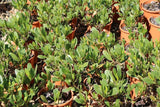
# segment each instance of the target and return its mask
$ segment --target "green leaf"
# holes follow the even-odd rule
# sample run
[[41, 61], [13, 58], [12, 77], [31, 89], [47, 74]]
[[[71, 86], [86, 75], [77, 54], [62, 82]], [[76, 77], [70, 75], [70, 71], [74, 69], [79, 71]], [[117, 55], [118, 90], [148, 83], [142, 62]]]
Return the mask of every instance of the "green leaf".
[[3, 96], [4, 92], [4, 88], [2, 84], [0, 84], [0, 96]]
[[52, 81], [54, 82], [57, 81], [61, 81], [56, 77], [52, 77]]
[[72, 56], [68, 55], [66, 57], [66, 61], [71, 64], [73, 63], [73, 61]]
[[109, 102], [107, 101], [105, 101], [105, 105], [108, 107], [111, 107]]
[[150, 77], [146, 77], [142, 80], [145, 82], [150, 85], [156, 83], [149, 78]]
[[11, 56], [14, 61], [19, 61], [19, 58], [13, 53], [9, 53], [10, 57]]
[[120, 65], [117, 65], [117, 74], [119, 79], [121, 79], [122, 75], [122, 73]]
[[31, 81], [34, 77], [36, 73], [36, 70], [33, 69], [31, 64], [29, 62], [27, 65], [27, 68], [25, 68], [25, 72], [27, 76], [30, 80]]
[[40, 96], [40, 97], [42, 100], [43, 101], [46, 103], [48, 103], [48, 102], [45, 96], [43, 95]]
[[79, 104], [85, 104], [86, 101], [84, 95], [81, 93], [80, 92], [78, 96], [80, 97], [78, 98], [76, 97], [75, 101]]
[[160, 97], [160, 87], [159, 87], [156, 89], [159, 97]]
[[103, 54], [105, 57], [106, 58], [111, 61], [112, 61], [111, 55], [109, 54], [108, 53], [105, 49], [103, 52]]
[[98, 94], [102, 96], [103, 95], [102, 90], [100, 85], [94, 84], [94, 89], [96, 92]]
[[160, 102], [157, 102], [157, 106], [155, 107], [160, 107]]
[[114, 107], [120, 107], [120, 99], [117, 99], [114, 105]]
[[0, 19], [0, 27], [4, 27], [5, 25], [5, 24], [4, 20]]
[[43, 55], [38, 55], [38, 58], [43, 59], [45, 59], [47, 57]]
[[120, 92], [119, 91], [118, 87], [114, 87], [112, 91], [112, 95], [116, 95]]
[[47, 44], [43, 47], [41, 47], [42, 50], [45, 55], [48, 55], [51, 51], [51, 45], [49, 44]]
[[60, 97], [60, 90], [59, 92], [58, 88], [57, 88], [53, 90], [54, 98], [55, 103]]
[[49, 80], [47, 83], [48, 90], [51, 90], [53, 87], [53, 82], [52, 84]]
[[152, 95], [150, 95], [150, 99], [153, 101], [156, 101], [156, 97]]
[[64, 92], [66, 92], [64, 93], [71, 91], [72, 89], [72, 87], [68, 87], [70, 88], [66, 88], [61, 91]]

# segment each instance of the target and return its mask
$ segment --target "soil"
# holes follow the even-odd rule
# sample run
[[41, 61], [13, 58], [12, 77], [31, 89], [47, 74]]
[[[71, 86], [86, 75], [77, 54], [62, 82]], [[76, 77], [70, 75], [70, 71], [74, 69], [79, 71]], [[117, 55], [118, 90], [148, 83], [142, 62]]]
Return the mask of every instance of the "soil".
[[151, 23], [155, 25], [160, 26], [160, 24], [156, 22], [155, 18], [151, 17], [150, 19]]
[[[41, 95], [44, 95], [45, 96], [48, 102], [48, 104], [50, 104], [54, 103], [54, 98], [53, 100], [54, 97], [53, 90], [46, 92]], [[62, 104], [66, 102], [66, 101], [70, 100], [71, 96], [71, 92], [67, 92], [69, 93], [62, 93], [62, 96], [60, 100], [58, 100], [60, 101], [55, 103]]]
[[89, 91], [90, 85], [91, 84], [100, 84], [100, 82], [101, 78], [97, 76], [93, 76], [91, 79], [91, 83], [89, 84], [88, 85], [87, 79], [87, 77], [85, 81], [83, 81], [83, 85], [82, 83], [84, 89], [87, 91]]
[[148, 97], [143, 97], [143, 96], [137, 100], [134, 104], [135, 107], [140, 107], [145, 106], [150, 107], [148, 106], [152, 107], [151, 106], [153, 107], [154, 103], [153, 105], [152, 102], [150, 98]]
[[[125, 26], [123, 26], [122, 29], [126, 31], [128, 31], [129, 28]], [[133, 30], [131, 31], [135, 31], [139, 28], [135, 27], [131, 29]]]
[[75, 37], [79, 38], [83, 36], [85, 33], [88, 27], [89, 26], [79, 23], [75, 32]]
[[5, 13], [11, 10], [12, 8], [11, 4], [10, 3], [6, 3], [4, 4], [0, 4], [0, 14]]
[[152, 1], [152, 2], [148, 4], [144, 4], [143, 7], [148, 10], [151, 11], [160, 11], [160, 3], [158, 2]]
[[10, 3], [3, 3], [5, 4], [0, 4], [0, 19], [6, 20], [12, 15], [17, 14], [15, 13], [19, 10], [14, 9], [11, 5]]
[[115, 37], [117, 41], [120, 37], [120, 36], [119, 23], [117, 23], [113, 22], [111, 26], [111, 33], [115, 34]]

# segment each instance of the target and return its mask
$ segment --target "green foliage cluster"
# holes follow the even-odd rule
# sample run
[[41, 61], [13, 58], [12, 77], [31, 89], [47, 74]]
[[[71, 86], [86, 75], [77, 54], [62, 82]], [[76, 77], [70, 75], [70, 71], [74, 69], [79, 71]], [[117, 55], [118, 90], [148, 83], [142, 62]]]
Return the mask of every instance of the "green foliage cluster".
[[[55, 102], [60, 100], [63, 92], [73, 91], [76, 97], [75, 100], [78, 104], [85, 106], [92, 102], [90, 99], [92, 99], [100, 106], [117, 107], [121, 105], [125, 102], [130, 102], [134, 103], [136, 100], [131, 99], [130, 93], [134, 88], [138, 99], [140, 96], [149, 97], [156, 106], [160, 105], [160, 77], [159, 79], [160, 71], [160, 46], [157, 41], [157, 45], [154, 48], [154, 44], [143, 36], [146, 31], [141, 24], [138, 24], [138, 34], [133, 34], [130, 36], [138, 38], [132, 40], [128, 47], [123, 41], [117, 41], [114, 34], [107, 35], [105, 32], [100, 32], [96, 27], [100, 25], [104, 26], [109, 23], [113, 14], [112, 11], [112, 0], [49, 0], [46, 2], [43, 0], [37, 3], [37, 0], [30, 0], [32, 5], [27, 5], [25, 0], [12, 0], [12, 3], [15, 8], [19, 10], [16, 14], [7, 20], [0, 20], [0, 28], [2, 35], [6, 37], [5, 41], [0, 40], [0, 102], [3, 102], [7, 106], [38, 106], [37, 100], [41, 99], [45, 102], [47, 102], [45, 96], [38, 96], [38, 92], [43, 88], [46, 87], [53, 92], [55, 96], [52, 98]], [[139, 10], [138, 0], [119, 0], [119, 4], [121, 13], [120, 14], [121, 20], [126, 20], [126, 25], [131, 29], [135, 25], [135, 21], [141, 13]], [[66, 40], [66, 36], [72, 32], [72, 28], [69, 24], [73, 18], [79, 18], [83, 23], [93, 25], [91, 32], [81, 38], [80, 41], [76, 38], [71, 41]], [[37, 20], [44, 26], [32, 29], [33, 20], [30, 20], [31, 13], [33, 9], [37, 10], [38, 15]], [[33, 50], [38, 52], [38, 59], [46, 65], [35, 63], [35, 67], [27, 62], [31, 61]], [[59, 80], [66, 83], [68, 87], [61, 90], [55, 86], [54, 82]], [[130, 85], [131, 81], [126, 77], [136, 78], [142, 82]], [[25, 45], [26, 41], [31, 41], [33, 42], [26, 46]], [[90, 10], [85, 10], [87, 6]], [[88, 90], [83, 90], [86, 86]], [[88, 80], [84, 83], [84, 79]], [[88, 98], [89, 95], [93, 98]], [[120, 98], [123, 97], [124, 101]], [[30, 102], [34, 100], [34, 103]]]

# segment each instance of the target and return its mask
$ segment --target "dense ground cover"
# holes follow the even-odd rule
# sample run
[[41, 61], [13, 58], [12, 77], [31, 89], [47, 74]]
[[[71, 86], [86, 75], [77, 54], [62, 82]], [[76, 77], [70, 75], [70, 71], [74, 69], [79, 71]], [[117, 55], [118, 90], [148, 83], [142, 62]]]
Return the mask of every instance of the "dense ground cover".
[[[111, 107], [148, 106], [160, 107], [160, 46], [159, 41], [160, 33], [159, 29], [160, 19], [160, 9], [157, 5], [160, 5], [160, 1], [153, 0], [154, 2], [150, 0], [146, 0], [147, 2], [139, 0], [57, 0], [12, 0], [12, 4], [2, 5], [10, 10], [15, 10], [14, 14], [10, 13], [9, 17], [0, 19], [0, 30], [3, 40], [0, 40], [0, 102], [1, 106], [25, 106], [36, 106], [73, 106], [71, 107], [88, 106], [98, 107], [103, 106]], [[151, 6], [154, 8], [153, 4], [156, 4], [155, 7], [154, 14], [148, 17], [145, 9], [150, 10]], [[151, 26], [150, 22], [159, 27], [156, 27], [154, 33], [151, 32], [153, 27]], [[6, 10], [2, 8], [2, 14]]]

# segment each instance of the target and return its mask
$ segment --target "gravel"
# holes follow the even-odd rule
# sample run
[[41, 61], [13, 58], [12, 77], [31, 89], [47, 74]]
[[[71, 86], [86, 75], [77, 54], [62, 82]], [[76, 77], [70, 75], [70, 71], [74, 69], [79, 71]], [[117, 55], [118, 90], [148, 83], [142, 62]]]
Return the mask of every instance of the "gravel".
[[143, 7], [148, 10], [153, 11], [160, 11], [160, 3], [158, 2], [152, 1], [152, 2], [148, 4], [144, 4]]
[[160, 26], [160, 24], [156, 22], [155, 18], [151, 17], [150, 19], [151, 23], [155, 25]]

